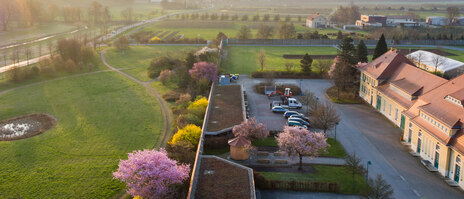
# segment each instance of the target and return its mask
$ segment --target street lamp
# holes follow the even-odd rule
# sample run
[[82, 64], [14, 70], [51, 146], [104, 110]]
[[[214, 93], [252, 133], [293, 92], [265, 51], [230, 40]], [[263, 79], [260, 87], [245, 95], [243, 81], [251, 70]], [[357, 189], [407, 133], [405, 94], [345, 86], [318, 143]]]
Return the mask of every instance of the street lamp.
[[367, 161], [367, 165], [366, 169], [367, 167], [366, 171], [367, 170], [366, 174], [366, 178], [368, 181], [368, 177], [369, 165], [372, 165], [372, 162], [371, 161]]
[[336, 142], [336, 138], [337, 130], [336, 132], [337, 129], [337, 125], [340, 123], [336, 122], [335, 127], [335, 132], [334, 139]]

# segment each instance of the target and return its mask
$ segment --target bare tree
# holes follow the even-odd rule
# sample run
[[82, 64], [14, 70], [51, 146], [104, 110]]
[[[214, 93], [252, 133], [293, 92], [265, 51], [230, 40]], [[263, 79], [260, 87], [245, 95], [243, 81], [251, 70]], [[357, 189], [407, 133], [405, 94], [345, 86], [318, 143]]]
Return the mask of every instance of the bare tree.
[[0, 0], [0, 22], [2, 25], [2, 29], [3, 31], [7, 31], [8, 27], [9, 24], [12, 19], [12, 16], [15, 11], [14, 12], [14, 7], [13, 5], [14, 1], [6, 0]]
[[393, 198], [394, 191], [390, 184], [389, 184], [384, 180], [380, 174], [379, 173], [375, 179], [371, 179], [371, 177], [368, 181], [368, 198], [371, 199], [393, 199], [394, 197]]
[[47, 47], [49, 51], [50, 57], [53, 57], [53, 46], [54, 48], [53, 41], [51, 40], [49, 40], [47, 44]]
[[313, 114], [317, 108], [318, 99], [317, 98], [314, 93], [313, 93], [309, 91], [305, 91], [302, 96], [299, 97], [299, 101], [304, 105], [306, 106], [307, 110], [307, 114], [309, 115], [313, 115]]
[[319, 72], [319, 74], [322, 74], [327, 73], [332, 65], [333, 61], [331, 60], [323, 59], [319, 59], [318, 62], [315, 63], [318, 63], [313, 66], [315, 70]]
[[42, 54], [42, 42], [39, 42], [38, 45], [38, 56], [39, 58]]
[[459, 8], [455, 6], [452, 6], [447, 8], [447, 15], [450, 21], [450, 25], [451, 23], [452, 25], [456, 23], [456, 19], [459, 17], [460, 13], [460, 12]]
[[435, 68], [434, 72], [436, 73], [438, 68], [438, 67], [443, 66], [446, 62], [446, 58], [445, 58], [442, 56], [438, 55], [434, 55], [432, 58], [432, 63]]
[[312, 125], [316, 128], [322, 129], [324, 132], [326, 135], [326, 131], [331, 129], [341, 121], [340, 117], [331, 103], [325, 103], [323, 104], [319, 105], [318, 104], [316, 109], [311, 117]]
[[286, 71], [290, 72], [292, 70], [293, 66], [293, 64], [289, 62], [286, 62], [285, 65]]
[[30, 48], [31, 47], [26, 45], [24, 50], [26, 51], [24, 51], [26, 58], [26, 65], [29, 66], [29, 60], [32, 54], [32, 52]]
[[2, 52], [3, 60], [4, 63], [2, 64], [6, 66], [7, 64], [8, 55], [9, 51], [10, 50], [6, 49]]
[[361, 159], [355, 155], [357, 154], [355, 153], [351, 154], [353, 155], [349, 154], [347, 155], [345, 164], [348, 170], [351, 172], [352, 176], [352, 186], [353, 190], [355, 186], [355, 182], [354, 178], [355, 174], [363, 174], [364, 172], [364, 168], [362, 164], [361, 163]]
[[264, 50], [261, 50], [258, 55], [258, 61], [260, 65], [261, 69], [261, 71], [264, 71], [266, 61], [266, 57], [265, 52]]
[[424, 53], [422, 52], [417, 52], [415, 58], [418, 63], [419, 67], [422, 65], [422, 61], [424, 57]]

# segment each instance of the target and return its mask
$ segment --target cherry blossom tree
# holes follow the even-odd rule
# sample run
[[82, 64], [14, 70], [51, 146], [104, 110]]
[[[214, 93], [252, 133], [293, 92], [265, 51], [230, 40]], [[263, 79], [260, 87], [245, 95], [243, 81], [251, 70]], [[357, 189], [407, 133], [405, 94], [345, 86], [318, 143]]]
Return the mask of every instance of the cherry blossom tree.
[[234, 127], [232, 131], [233, 133], [236, 137], [241, 136], [243, 136], [249, 139], [261, 139], [265, 138], [269, 136], [269, 132], [264, 124], [260, 123], [257, 122], [255, 118], [251, 118]]
[[194, 64], [193, 68], [189, 70], [189, 72], [192, 78], [199, 80], [205, 78], [210, 81], [216, 81], [218, 77], [218, 73], [216, 65], [212, 63], [203, 62], [199, 62]]
[[326, 139], [323, 133], [317, 132], [311, 132], [306, 129], [298, 127], [293, 127], [285, 126], [283, 132], [278, 135], [277, 139], [278, 145], [281, 151], [285, 152], [291, 156], [299, 156], [299, 170], [302, 170], [302, 157], [305, 156], [313, 158], [318, 156], [320, 151], [325, 151], [328, 146]]
[[156, 150], [148, 150], [146, 149], [132, 152], [128, 154], [128, 160], [120, 160], [119, 167], [117, 171], [113, 173], [114, 178], [126, 183], [128, 188], [127, 192], [133, 196], [139, 196], [143, 198], [161, 198], [170, 191], [169, 186], [173, 184], [181, 183], [189, 177], [190, 167], [184, 164], [179, 165], [176, 161], [168, 158], [167, 153], [164, 149]]

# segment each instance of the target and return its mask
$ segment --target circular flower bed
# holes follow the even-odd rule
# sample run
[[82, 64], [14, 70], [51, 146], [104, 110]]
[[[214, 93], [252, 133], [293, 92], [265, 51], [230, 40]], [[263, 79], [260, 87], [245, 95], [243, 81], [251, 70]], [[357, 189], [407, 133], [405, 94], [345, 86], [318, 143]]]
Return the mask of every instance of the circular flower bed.
[[50, 115], [44, 114], [30, 114], [32, 115], [27, 115], [14, 118], [6, 120], [0, 122], [0, 141], [6, 141], [23, 139], [35, 136], [40, 134], [54, 127], [56, 123], [56, 119]]

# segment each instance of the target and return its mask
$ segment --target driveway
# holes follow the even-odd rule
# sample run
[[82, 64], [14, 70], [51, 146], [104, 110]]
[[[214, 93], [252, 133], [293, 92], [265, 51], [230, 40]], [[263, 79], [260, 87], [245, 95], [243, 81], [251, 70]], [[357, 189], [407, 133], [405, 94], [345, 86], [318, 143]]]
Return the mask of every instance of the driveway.
[[[399, 140], [402, 133], [400, 129], [395, 126], [369, 106], [364, 104], [356, 105], [342, 105], [336, 104], [335, 107], [340, 115], [342, 120], [337, 128], [337, 139], [343, 146], [348, 153], [354, 153], [362, 159], [364, 165], [368, 161], [373, 162], [369, 167], [369, 176], [374, 177], [378, 174], [382, 174], [383, 178], [392, 186], [395, 192], [394, 198], [464, 198], [464, 192], [448, 186], [438, 174], [429, 172], [421, 163], [419, 159], [411, 156], [408, 152], [407, 148], [401, 145]], [[261, 79], [249, 79], [246, 77], [241, 78], [250, 100], [250, 106], [252, 114], [257, 111], [266, 109], [265, 113], [257, 113], [257, 117], [258, 121], [265, 120], [266, 116], [269, 111], [269, 102], [263, 103], [266, 96], [254, 93], [253, 86], [263, 80]], [[302, 89], [311, 91], [322, 101], [328, 101], [324, 91], [332, 85], [331, 81], [319, 79], [300, 80], [286, 79], [277, 79], [276, 84], [290, 84], [301, 85]], [[272, 121], [264, 123], [271, 125], [272, 129], [285, 124], [285, 119], [283, 122], [273, 119]], [[253, 100], [255, 96], [259, 100]]]

